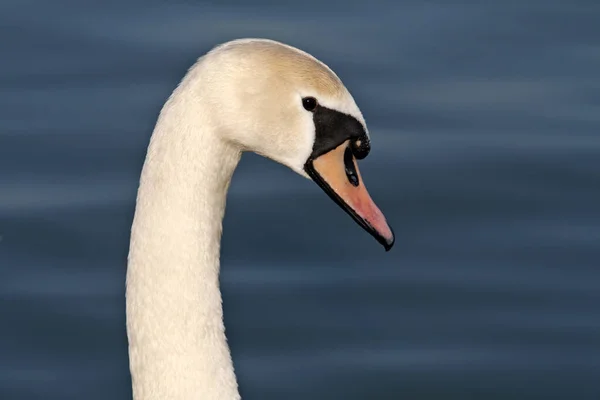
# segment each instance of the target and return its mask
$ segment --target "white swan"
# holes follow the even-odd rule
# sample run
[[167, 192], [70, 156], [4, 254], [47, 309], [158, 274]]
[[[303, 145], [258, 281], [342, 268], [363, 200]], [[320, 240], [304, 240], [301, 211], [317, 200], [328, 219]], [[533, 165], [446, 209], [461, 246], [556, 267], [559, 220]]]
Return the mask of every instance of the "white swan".
[[351, 95], [333, 71], [312, 56], [295, 48], [274, 41], [259, 39], [242, 39], [220, 45], [199, 59], [189, 71], [163, 107], [152, 136], [141, 176], [129, 250], [126, 292], [126, 307], [130, 363], [134, 400], [228, 400], [241, 399], [224, 330], [219, 282], [219, 252], [226, 196], [231, 177], [243, 151], [253, 151], [287, 166], [301, 175], [313, 180], [364, 228], [389, 250], [394, 243], [394, 236], [383, 215], [370, 198], [363, 183], [355, 160], [365, 157], [370, 150], [369, 138], [363, 117]]

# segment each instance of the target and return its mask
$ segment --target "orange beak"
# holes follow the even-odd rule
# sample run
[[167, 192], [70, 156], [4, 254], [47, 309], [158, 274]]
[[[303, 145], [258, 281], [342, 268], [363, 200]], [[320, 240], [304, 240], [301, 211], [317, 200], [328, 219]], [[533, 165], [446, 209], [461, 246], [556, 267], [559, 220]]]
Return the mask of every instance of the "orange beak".
[[306, 163], [306, 170], [309, 176], [341, 207], [361, 226], [383, 245], [386, 251], [390, 250], [394, 243], [394, 234], [383, 214], [371, 198], [362, 180], [357, 163], [352, 151], [349, 139], [337, 147]]

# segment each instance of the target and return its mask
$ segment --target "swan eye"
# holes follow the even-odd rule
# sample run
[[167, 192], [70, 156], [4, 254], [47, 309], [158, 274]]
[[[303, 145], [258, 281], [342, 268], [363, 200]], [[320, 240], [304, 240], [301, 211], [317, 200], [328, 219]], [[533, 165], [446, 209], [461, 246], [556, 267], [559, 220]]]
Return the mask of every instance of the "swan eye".
[[313, 97], [306, 97], [302, 99], [302, 102], [303, 106], [306, 110], [311, 112], [314, 111], [317, 105], [317, 100]]

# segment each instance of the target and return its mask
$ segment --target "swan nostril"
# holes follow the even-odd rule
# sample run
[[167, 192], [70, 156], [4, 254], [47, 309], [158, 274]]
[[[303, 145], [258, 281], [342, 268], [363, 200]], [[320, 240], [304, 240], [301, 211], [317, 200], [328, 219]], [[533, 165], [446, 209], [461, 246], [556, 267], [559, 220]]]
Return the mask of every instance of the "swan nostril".
[[347, 147], [344, 153], [344, 159], [345, 171], [348, 179], [351, 184], [355, 187], [359, 185], [359, 180], [357, 172], [355, 166], [353, 158], [353, 152], [350, 147]]

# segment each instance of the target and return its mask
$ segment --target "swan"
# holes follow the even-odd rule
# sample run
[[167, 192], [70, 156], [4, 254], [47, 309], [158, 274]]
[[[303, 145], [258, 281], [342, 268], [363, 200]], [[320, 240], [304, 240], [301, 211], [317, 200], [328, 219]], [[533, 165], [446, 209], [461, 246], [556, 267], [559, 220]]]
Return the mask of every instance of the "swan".
[[252, 151], [282, 164], [316, 183], [363, 228], [388, 250], [394, 245], [394, 233], [366, 190], [356, 162], [369, 154], [370, 139], [364, 118], [351, 95], [338, 77], [328, 66], [302, 50], [279, 42], [266, 39], [238, 39], [217, 46], [199, 58], [187, 72], [161, 109], [149, 143], [140, 178], [130, 239], [126, 279], [126, 318], [130, 370], [134, 400], [233, 400], [241, 398], [225, 333], [219, 280], [221, 235], [227, 192], [234, 171], [243, 151]]

